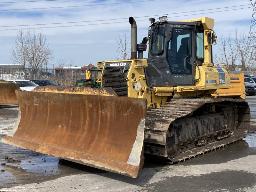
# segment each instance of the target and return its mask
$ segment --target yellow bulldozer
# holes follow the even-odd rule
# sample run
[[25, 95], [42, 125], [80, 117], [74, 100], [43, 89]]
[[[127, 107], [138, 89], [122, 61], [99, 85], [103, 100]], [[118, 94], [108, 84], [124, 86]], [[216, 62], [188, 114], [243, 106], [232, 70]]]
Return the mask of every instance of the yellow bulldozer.
[[[249, 128], [250, 114], [249, 106], [245, 100], [245, 92], [243, 74], [237, 73], [229, 73], [226, 69], [213, 65], [212, 47], [216, 40], [216, 36], [213, 30], [214, 20], [206, 17], [176, 22], [168, 21], [166, 17], [162, 17], [157, 21], [152, 18], [148, 37], [143, 39], [142, 43], [137, 44], [137, 25], [134, 18], [130, 16], [129, 21], [131, 25], [131, 59], [125, 60], [98, 62], [98, 68], [101, 72], [101, 88], [97, 89], [87, 88], [39, 88], [32, 92], [16, 91], [21, 113], [19, 126], [14, 129], [14, 133], [4, 138], [5, 143], [43, 153], [101, 169], [107, 170], [136, 178], [142, 168], [145, 154], [168, 160], [173, 163], [186, 160], [206, 152], [234, 142], [243, 138]], [[143, 59], [143, 53], [147, 48], [149, 44], [148, 59]]]

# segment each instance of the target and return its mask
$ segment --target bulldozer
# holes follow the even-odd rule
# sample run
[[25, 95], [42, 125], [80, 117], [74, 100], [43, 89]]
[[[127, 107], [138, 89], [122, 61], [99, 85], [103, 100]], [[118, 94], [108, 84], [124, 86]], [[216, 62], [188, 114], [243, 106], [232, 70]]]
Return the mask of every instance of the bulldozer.
[[[250, 125], [250, 110], [248, 104], [245, 100], [245, 92], [243, 74], [238, 72], [229, 72], [224, 68], [213, 64], [212, 48], [217, 38], [213, 30], [214, 20], [207, 17], [182, 21], [168, 21], [166, 17], [162, 17], [157, 20], [151, 17], [148, 37], [144, 38], [140, 44], [137, 43], [137, 24], [134, 18], [130, 17], [129, 22], [131, 26], [131, 59], [125, 60], [114, 60], [99, 62], [97, 67], [101, 72], [101, 88], [39, 88], [31, 92], [16, 91], [20, 109], [19, 125], [14, 129], [13, 134], [4, 137], [4, 143], [46, 154], [55, 156], [63, 159], [136, 178], [142, 169], [145, 154], [175, 163], [189, 159], [240, 140], [246, 135]], [[148, 59], [144, 58], [143, 53], [148, 47]]]
[[2, 80], [0, 80], [0, 105], [17, 105], [18, 103], [17, 97], [16, 96], [15, 91], [19, 89], [19, 87], [15, 84], [14, 83]]
[[76, 86], [80, 87], [84, 87], [99, 88], [101, 87], [101, 70], [100, 70], [96, 67], [95, 66], [93, 67], [86, 69], [84, 73], [85, 73], [85, 79], [78, 80], [76, 83]]

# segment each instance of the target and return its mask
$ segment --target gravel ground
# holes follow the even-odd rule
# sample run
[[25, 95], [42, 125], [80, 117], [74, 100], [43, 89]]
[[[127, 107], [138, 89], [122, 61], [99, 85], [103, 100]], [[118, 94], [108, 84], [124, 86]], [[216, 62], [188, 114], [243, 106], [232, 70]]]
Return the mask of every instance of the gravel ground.
[[[0, 145], [0, 191], [30, 191], [28, 192], [37, 191], [41, 192], [56, 191], [129, 191], [150, 191], [205, 192], [209, 191], [214, 192], [229, 192], [237, 191], [256, 192], [256, 134], [250, 133], [244, 140], [236, 143], [225, 148], [207, 154], [177, 165], [160, 164], [146, 159], [146, 163], [141, 175], [138, 179], [132, 179], [115, 174], [87, 167], [65, 162], [59, 162], [59, 159], [24, 150], [1, 144]], [[4, 134], [8, 133], [9, 128], [15, 125], [15, 121], [18, 115], [17, 108], [0, 108], [0, 134]], [[256, 97], [251, 97], [247, 99], [250, 104], [252, 115], [252, 125], [256, 124]]]

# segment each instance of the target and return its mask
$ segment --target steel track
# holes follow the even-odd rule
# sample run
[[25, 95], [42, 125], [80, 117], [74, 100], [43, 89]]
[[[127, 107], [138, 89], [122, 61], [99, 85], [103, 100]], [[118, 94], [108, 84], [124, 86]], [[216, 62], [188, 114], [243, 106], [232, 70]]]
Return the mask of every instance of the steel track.
[[180, 162], [222, 147], [242, 139], [249, 128], [250, 112], [248, 104], [244, 100], [238, 99], [174, 99], [161, 107], [157, 109], [148, 109], [146, 120], [145, 141], [145, 153], [167, 159], [173, 163]]

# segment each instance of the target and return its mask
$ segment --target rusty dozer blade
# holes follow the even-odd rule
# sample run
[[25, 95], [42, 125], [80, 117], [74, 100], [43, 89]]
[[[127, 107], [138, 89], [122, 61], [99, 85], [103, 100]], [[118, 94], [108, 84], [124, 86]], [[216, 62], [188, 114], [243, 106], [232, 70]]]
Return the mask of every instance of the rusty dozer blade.
[[19, 101], [20, 113], [19, 124], [12, 136], [6, 136], [3, 140], [4, 143], [9, 144], [41, 153], [54, 156], [101, 169], [110, 171], [136, 178], [143, 164], [143, 150], [146, 104], [144, 100], [113, 96], [105, 96], [108, 91], [100, 91], [92, 92], [86, 95], [65, 90], [52, 92], [46, 90], [41, 92], [39, 90], [31, 92], [17, 91], [17, 96]]
[[5, 81], [0, 81], [0, 105], [17, 105], [18, 103], [17, 97], [16, 96], [15, 91], [18, 90], [18, 86], [13, 83]]

